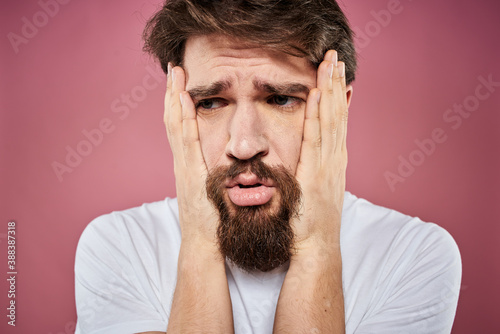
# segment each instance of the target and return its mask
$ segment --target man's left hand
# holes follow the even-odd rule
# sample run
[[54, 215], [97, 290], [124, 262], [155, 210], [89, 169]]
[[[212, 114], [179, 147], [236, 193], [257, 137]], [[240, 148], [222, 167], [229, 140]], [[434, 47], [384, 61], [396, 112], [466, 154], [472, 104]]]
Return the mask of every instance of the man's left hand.
[[296, 247], [299, 252], [305, 248], [321, 246], [327, 244], [340, 245], [340, 227], [346, 179], [347, 154], [346, 143], [348, 108], [347, 102], [345, 72], [345, 66], [343, 62], [337, 62], [337, 51], [330, 50], [325, 54], [325, 58], [318, 68], [317, 81], [317, 89], [313, 89], [309, 94], [306, 107], [302, 147], [296, 174], [297, 179], [301, 186], [303, 194], [300, 215], [294, 222], [294, 227], [296, 235]]
[[345, 77], [345, 66], [343, 62], [337, 62], [337, 54], [332, 49], [326, 53], [324, 61], [320, 65], [317, 72], [317, 88], [310, 90], [306, 105], [303, 139], [296, 177], [302, 187], [302, 201], [299, 215], [292, 221], [295, 234], [295, 249], [290, 261], [290, 265], [281, 290], [275, 316], [274, 333], [345, 333], [344, 301], [342, 283], [342, 261], [340, 249], [340, 230], [344, 196], [347, 159], [346, 140], [348, 107]]

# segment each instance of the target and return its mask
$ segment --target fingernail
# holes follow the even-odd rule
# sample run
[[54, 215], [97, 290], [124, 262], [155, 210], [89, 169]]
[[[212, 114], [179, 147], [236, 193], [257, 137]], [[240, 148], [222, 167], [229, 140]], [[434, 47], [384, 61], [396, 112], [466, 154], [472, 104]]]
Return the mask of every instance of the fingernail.
[[340, 77], [344, 77], [345, 73], [345, 63], [342, 62], [342, 63], [339, 70], [339, 75]]
[[172, 66], [170, 62], [168, 62], [167, 70], [167, 74], [168, 76], [171, 75], [172, 70]]
[[337, 67], [338, 61], [338, 54], [335, 50], [334, 55], [334, 57], [333, 62], [336, 67]]
[[334, 77], [333, 76], [333, 69], [334, 65], [333, 63], [329, 65], [328, 73], [330, 78]]
[[318, 91], [317, 94], [317, 103], [320, 103], [321, 95], [321, 91]]
[[172, 76], [172, 81], [175, 81], [175, 70], [174, 72], [173, 68], [171, 68]]

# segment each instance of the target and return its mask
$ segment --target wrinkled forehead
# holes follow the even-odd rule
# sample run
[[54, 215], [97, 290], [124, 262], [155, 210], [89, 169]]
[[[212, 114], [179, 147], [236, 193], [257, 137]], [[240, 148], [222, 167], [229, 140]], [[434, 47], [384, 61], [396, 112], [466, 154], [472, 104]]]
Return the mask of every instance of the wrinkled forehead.
[[245, 58], [249, 59], [254, 58], [269, 58], [277, 60], [277, 61], [286, 59], [290, 57], [297, 58], [290, 55], [277, 49], [257, 44], [244, 40], [229, 36], [217, 34], [210, 34], [206, 35], [195, 35], [188, 38], [186, 42], [184, 55], [183, 64], [199, 57], [206, 61], [216, 56], [222, 56], [240, 58]]
[[300, 82], [306, 86], [315, 87], [316, 69], [312, 63], [305, 58], [293, 56], [277, 50], [252, 44], [241, 40], [219, 35], [204, 35], [190, 37], [186, 43], [183, 62], [183, 66], [186, 73], [186, 86], [203, 84], [207, 85], [214, 81], [218, 81], [232, 77], [238, 76], [242, 79], [250, 79], [255, 81], [254, 75], [258, 75], [261, 80], [278, 82], [289, 81]]

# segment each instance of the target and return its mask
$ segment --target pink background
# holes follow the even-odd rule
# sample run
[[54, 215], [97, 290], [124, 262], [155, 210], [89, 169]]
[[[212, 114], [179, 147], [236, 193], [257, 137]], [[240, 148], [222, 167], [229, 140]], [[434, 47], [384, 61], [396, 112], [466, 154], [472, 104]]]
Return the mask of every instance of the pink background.
[[[98, 215], [175, 195], [172, 159], [162, 122], [163, 77], [160, 84], [149, 75], [149, 70], [159, 72], [152, 60], [141, 52], [141, 34], [144, 23], [156, 7], [156, 1], [73, 1], [50, 8], [52, 16], [41, 13], [42, 5], [34, 1], [2, 1], [0, 6], [1, 44], [0, 259], [1, 277], [6, 277], [8, 220], [17, 221], [17, 253], [16, 328], [8, 327], [6, 316], [8, 286], [3, 278], [0, 290], [0, 333], [72, 333], [76, 317], [74, 299], [74, 255], [78, 239], [85, 226]], [[349, 157], [347, 189], [371, 201], [440, 224], [455, 237], [463, 257], [463, 277], [461, 295], [453, 333], [500, 333], [499, 280], [500, 231], [499, 226], [500, 114], [500, 87], [494, 87], [482, 101], [473, 97], [481, 76], [500, 82], [500, 48], [498, 40], [500, 6], [498, 1], [403, 0], [393, 9], [394, 0], [346, 1], [347, 14], [359, 34], [360, 63], [350, 115], [348, 143]], [[417, 140], [428, 139], [435, 128], [441, 128], [447, 139], [427, 155], [418, 152]], [[400, 157], [418, 164], [391, 188], [384, 176], [388, 171], [397, 174]], [[67, 148], [87, 154], [58, 178], [53, 168], [54, 161], [66, 165]], [[443, 120], [448, 109], [465, 102], [472, 111], [460, 124]], [[38, 23], [37, 32], [24, 28], [26, 39], [14, 48], [8, 37], [10, 32], [22, 37], [25, 22]], [[84, 130], [92, 132], [102, 121], [108, 133], [95, 137], [95, 145], [87, 146]], [[390, 17], [375, 14], [389, 9], [394, 10]], [[120, 100], [125, 95], [131, 96], [131, 107]]]

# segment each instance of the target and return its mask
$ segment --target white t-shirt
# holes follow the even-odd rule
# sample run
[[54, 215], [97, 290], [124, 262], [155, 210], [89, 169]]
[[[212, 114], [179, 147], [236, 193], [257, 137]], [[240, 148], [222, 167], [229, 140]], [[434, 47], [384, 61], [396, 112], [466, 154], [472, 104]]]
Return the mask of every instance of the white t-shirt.
[[[371, 203], [346, 191], [342, 216], [341, 231], [342, 277], [343, 281], [346, 333], [398, 333], [450, 333], [457, 305], [461, 276], [461, 264], [459, 251], [452, 237], [441, 227]], [[181, 239], [177, 200], [168, 198], [163, 201], [146, 204], [139, 207], [98, 217], [87, 226], [80, 239], [77, 250], [75, 268], [76, 302], [78, 317], [76, 334], [99, 333], [105, 334], [153, 331], [166, 331], [176, 280], [177, 262]], [[260, 334], [272, 333], [276, 305], [287, 267], [278, 268], [270, 272], [246, 273], [229, 263], [226, 269], [232, 304], [235, 332], [239, 334], [250, 333]]]

